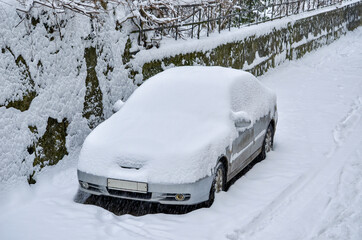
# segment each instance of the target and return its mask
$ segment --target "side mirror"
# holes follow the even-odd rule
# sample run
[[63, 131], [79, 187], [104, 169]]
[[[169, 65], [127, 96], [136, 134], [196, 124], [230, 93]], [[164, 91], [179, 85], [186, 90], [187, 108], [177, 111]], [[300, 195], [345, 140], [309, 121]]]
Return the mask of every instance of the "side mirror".
[[125, 104], [122, 100], [118, 100], [113, 106], [113, 109], [112, 109], [114, 113], [118, 112], [123, 106]]
[[233, 122], [235, 123], [235, 127], [238, 128], [248, 128], [251, 124], [251, 120], [249, 119], [240, 119], [240, 120]]
[[236, 128], [238, 129], [247, 128], [251, 126], [252, 122], [249, 116], [246, 112], [241, 111], [239, 112], [232, 112], [231, 117], [234, 123]]

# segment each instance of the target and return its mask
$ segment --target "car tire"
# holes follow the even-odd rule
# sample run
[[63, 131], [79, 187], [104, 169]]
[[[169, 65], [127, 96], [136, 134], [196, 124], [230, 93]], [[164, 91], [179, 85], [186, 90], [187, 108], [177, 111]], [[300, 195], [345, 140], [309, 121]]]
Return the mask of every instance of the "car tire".
[[220, 192], [226, 190], [226, 172], [224, 164], [220, 162], [219, 161], [215, 168], [215, 173], [213, 181], [211, 187], [210, 192], [209, 199], [206, 203], [206, 207], [210, 207], [213, 203], [215, 198], [215, 195]]
[[272, 125], [273, 124], [269, 124], [268, 128], [267, 128], [266, 132], [262, 146], [262, 148], [261, 153], [260, 153], [258, 158], [261, 160], [264, 160], [266, 157], [267, 152], [271, 151], [273, 149], [274, 137], [274, 129]]

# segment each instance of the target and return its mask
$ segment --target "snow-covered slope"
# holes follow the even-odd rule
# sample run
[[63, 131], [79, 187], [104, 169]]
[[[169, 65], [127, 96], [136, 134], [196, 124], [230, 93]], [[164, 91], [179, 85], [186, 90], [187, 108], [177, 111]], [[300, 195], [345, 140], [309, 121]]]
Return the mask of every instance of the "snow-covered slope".
[[362, 29], [359, 28], [334, 43], [308, 55], [303, 59], [286, 63], [261, 78], [262, 82], [276, 91], [278, 96], [279, 118], [278, 130], [275, 139], [275, 148], [265, 161], [258, 164], [231, 186], [228, 192], [219, 194], [213, 206], [208, 209], [200, 209], [184, 215], [152, 214], [140, 217], [128, 215], [117, 216], [99, 207], [74, 203], [73, 198], [77, 190], [76, 165], [77, 153], [68, 157], [61, 163], [41, 173], [35, 186], [21, 185], [0, 192], [0, 239], [175, 239], [253, 239], [288, 240], [327, 239], [360, 240], [362, 236], [362, 184], [362, 123]]

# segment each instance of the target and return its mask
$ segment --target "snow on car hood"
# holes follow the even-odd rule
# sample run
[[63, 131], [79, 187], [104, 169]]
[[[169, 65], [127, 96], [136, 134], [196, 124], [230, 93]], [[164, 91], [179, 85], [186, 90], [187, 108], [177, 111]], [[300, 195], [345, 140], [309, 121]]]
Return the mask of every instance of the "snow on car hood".
[[[167, 70], [151, 78], [135, 91], [120, 111], [94, 129], [84, 142], [79, 159], [78, 169], [85, 172], [112, 178], [159, 183], [182, 183], [193, 182], [211, 174], [219, 156], [223, 154], [237, 134], [235, 127], [231, 118], [232, 100], [232, 93], [237, 85], [250, 83], [246, 89], [249, 95], [254, 91], [265, 95], [268, 91], [250, 74], [242, 71], [217, 67], [180, 67]], [[271, 109], [272, 104], [267, 103], [257, 111], [251, 111], [251, 118], [255, 119], [264, 115]], [[251, 105], [244, 109], [253, 109]]]

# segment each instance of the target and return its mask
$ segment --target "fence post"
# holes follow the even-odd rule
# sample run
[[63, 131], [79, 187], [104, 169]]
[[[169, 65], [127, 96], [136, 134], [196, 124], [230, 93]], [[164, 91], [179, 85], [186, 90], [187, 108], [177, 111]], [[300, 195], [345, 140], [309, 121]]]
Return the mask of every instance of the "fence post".
[[218, 22], [218, 31], [220, 34], [221, 28], [221, 20], [222, 10], [222, 6], [220, 2], [219, 7], [219, 14], [218, 19], [219, 17]]
[[303, 13], [305, 10], [305, 1], [307, 0], [303, 0], [302, 11]]
[[175, 32], [176, 30], [175, 35], [175, 39], [177, 42], [178, 34], [178, 13], [179, 9], [177, 6], [176, 11], [176, 19]]
[[194, 26], [194, 20], [195, 10], [195, 6], [193, 6], [193, 12], [192, 19], [192, 23], [191, 27], [192, 25], [191, 38], [193, 38]]
[[302, 0], [298, 0], [297, 8], [297, 12], [293, 13], [295, 14], [298, 14], [300, 11], [300, 1]]
[[230, 32], [231, 28], [231, 13], [229, 16], [229, 21], [228, 25], [230, 25], [228, 27]]
[[142, 38], [143, 31], [142, 22], [140, 19], [140, 29], [139, 40], [139, 44], [140, 46], [143, 40], [143, 36]]
[[241, 0], [239, 0], [239, 15], [238, 24], [238, 28], [240, 28], [241, 24]]
[[207, 6], [207, 37], [209, 37], [209, 6]]
[[270, 2], [270, 0], [268, 0], [268, 4], [266, 0], [263, 6], [264, 10], [264, 16], [262, 20], [264, 22], [266, 19], [267, 6]]
[[249, 0], [248, 3], [249, 7], [248, 5], [248, 20], [250, 26], [251, 20], [251, 16], [252, 4], [252, 0]]
[[199, 16], [198, 31], [197, 37], [199, 40], [200, 36], [200, 26], [201, 22], [200, 24], [201, 20], [201, 10], [199, 7]]

